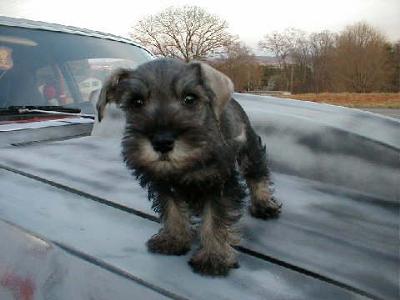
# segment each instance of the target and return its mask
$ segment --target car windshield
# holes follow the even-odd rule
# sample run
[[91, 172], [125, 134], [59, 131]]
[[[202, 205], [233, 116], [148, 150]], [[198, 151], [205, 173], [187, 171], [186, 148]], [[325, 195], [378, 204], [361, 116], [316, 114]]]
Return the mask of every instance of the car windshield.
[[127, 43], [80, 35], [42, 30], [4, 26], [0, 26], [0, 110], [12, 106], [64, 106], [81, 109], [84, 113], [93, 113], [93, 102], [97, 100], [98, 92], [105, 78], [116, 68], [133, 68], [142, 63], [151, 59], [150, 54], [141, 48]]

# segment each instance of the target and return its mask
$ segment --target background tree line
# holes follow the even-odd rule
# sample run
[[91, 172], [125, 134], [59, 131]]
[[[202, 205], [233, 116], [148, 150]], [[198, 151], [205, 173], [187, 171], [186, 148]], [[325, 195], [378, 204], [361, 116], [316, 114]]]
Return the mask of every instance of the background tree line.
[[171, 7], [158, 14], [146, 17], [138, 22], [132, 29], [132, 37], [160, 56], [180, 58], [186, 61], [195, 60], [205, 60], [229, 76], [233, 81], [237, 91], [244, 91], [264, 89], [290, 91], [294, 93], [347, 92], [400, 92], [400, 41], [392, 43], [377, 29], [367, 23], [358, 23], [348, 26], [341, 32], [324, 31], [312, 33], [306, 33], [298, 29], [290, 28], [283, 31], [266, 34], [258, 44], [260, 49], [274, 56], [275, 60], [270, 64], [263, 62], [243, 43], [235, 36], [228, 32], [227, 22], [201, 8], [194, 6], [186, 6], [178, 8]]
[[279, 71], [268, 75], [270, 80], [275, 80], [277, 89], [288, 90], [294, 92], [356, 92], [363, 93], [368, 92], [399, 91], [400, 83], [400, 75], [399, 71], [400, 61], [400, 42], [390, 43], [380, 31], [365, 23], [357, 23], [348, 26], [342, 31], [338, 33], [326, 31], [308, 34], [296, 29], [288, 29], [283, 32], [268, 34], [259, 44], [262, 49], [272, 52], [277, 58], [279, 62]]

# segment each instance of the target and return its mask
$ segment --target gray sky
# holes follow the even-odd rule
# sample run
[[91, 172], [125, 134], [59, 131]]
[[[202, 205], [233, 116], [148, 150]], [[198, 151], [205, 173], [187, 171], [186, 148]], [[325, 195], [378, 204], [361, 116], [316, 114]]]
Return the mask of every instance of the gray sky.
[[309, 32], [324, 30], [340, 31], [347, 25], [360, 21], [365, 21], [378, 28], [392, 41], [400, 39], [400, 0], [259, 0], [229, 1], [207, 0], [112, 0], [105, 1], [99, 0], [65, 0], [61, 1], [51, 0], [0, 0], [0, 15], [26, 18], [88, 28], [112, 33], [127, 36], [130, 28], [138, 19], [147, 15], [156, 13], [169, 6], [190, 5], [200, 6], [226, 20], [230, 26], [230, 32], [239, 36], [239, 38], [250, 46], [256, 48], [257, 43], [267, 33], [277, 30], [282, 30], [288, 27], [294, 27]]

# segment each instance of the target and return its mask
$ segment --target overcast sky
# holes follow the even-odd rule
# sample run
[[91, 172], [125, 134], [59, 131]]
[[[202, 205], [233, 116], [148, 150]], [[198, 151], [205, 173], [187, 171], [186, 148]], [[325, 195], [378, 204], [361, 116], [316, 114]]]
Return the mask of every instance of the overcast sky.
[[377, 27], [392, 41], [400, 39], [400, 0], [260, 0], [232, 0], [228, 1], [210, 0], [112, 0], [105, 1], [101, 0], [94, 1], [90, 0], [0, 0], [0, 15], [25, 18], [77, 26], [108, 32], [120, 35], [127, 36], [130, 28], [138, 20], [147, 15], [156, 13], [169, 6], [192, 5], [200, 6], [226, 20], [229, 24], [231, 33], [238, 35], [240, 39], [250, 46], [255, 48], [258, 42], [266, 33], [291, 27], [298, 28], [308, 32], [318, 31], [326, 29], [333, 31], [340, 31], [347, 25], [360, 21], [365, 21]]

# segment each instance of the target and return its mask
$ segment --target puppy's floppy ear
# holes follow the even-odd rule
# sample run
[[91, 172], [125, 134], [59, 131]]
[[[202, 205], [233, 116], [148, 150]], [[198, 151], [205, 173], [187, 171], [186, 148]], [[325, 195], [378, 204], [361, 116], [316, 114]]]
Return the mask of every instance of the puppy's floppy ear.
[[195, 61], [190, 63], [191, 65], [196, 66], [200, 68], [200, 75], [206, 86], [211, 90], [214, 95], [214, 101], [213, 105], [214, 111], [217, 117], [219, 117], [224, 109], [226, 105], [231, 98], [234, 90], [234, 86], [232, 82], [229, 77], [205, 63]]
[[119, 103], [119, 99], [116, 96], [117, 87], [120, 81], [129, 77], [131, 70], [127, 69], [118, 69], [113, 72], [109, 78], [105, 81], [103, 85], [96, 105], [98, 116], [99, 123], [102, 119], [104, 114], [104, 110], [107, 104], [113, 102]]

